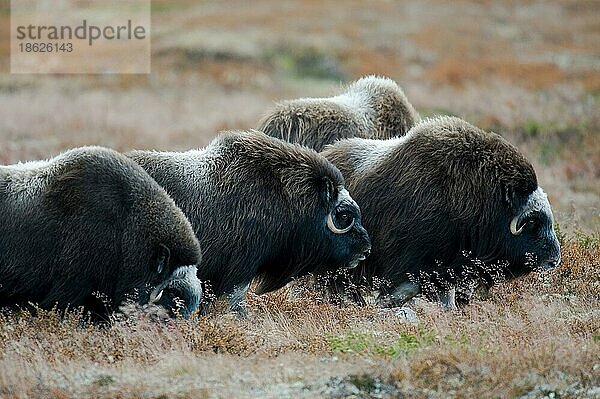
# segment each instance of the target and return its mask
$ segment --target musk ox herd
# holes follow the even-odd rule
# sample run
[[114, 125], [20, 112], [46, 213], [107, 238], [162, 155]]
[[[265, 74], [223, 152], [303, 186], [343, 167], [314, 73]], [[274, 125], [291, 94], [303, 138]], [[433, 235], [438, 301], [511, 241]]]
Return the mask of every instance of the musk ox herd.
[[69, 308], [82, 306], [94, 316], [106, 316], [132, 297], [142, 305], [156, 304], [185, 317], [209, 311], [214, 298], [226, 298], [232, 311], [246, 316], [245, 298], [250, 286], [258, 295], [275, 290], [304, 275], [324, 276], [332, 297], [367, 304], [366, 297], [374, 293], [378, 305], [397, 308], [421, 293], [450, 310], [468, 303], [476, 289], [532, 272], [553, 268], [560, 263], [560, 247], [553, 229], [552, 209], [530, 162], [508, 141], [452, 116], [421, 119], [395, 81], [370, 75], [347, 86], [341, 94], [328, 98], [305, 98], [278, 103], [258, 124], [257, 130], [223, 132], [206, 147], [182, 152], [136, 151], [123, 154], [97, 146], [69, 150], [52, 159], [0, 166], [0, 308]]

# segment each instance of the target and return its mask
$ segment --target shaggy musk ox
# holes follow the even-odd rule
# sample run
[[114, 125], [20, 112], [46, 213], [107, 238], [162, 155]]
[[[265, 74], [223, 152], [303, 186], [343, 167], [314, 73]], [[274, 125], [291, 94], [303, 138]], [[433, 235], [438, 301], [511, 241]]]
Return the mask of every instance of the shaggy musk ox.
[[185, 216], [165, 192], [143, 169], [126, 157], [111, 150], [97, 147], [87, 147], [71, 150], [49, 160], [0, 167], [0, 307], [36, 303], [42, 308], [83, 306], [97, 316], [105, 315], [136, 290], [140, 303], [157, 300], [163, 288], [175, 291], [170, 294], [185, 298], [185, 312], [193, 311], [200, 302], [201, 286], [194, 273], [201, 256], [198, 242]]
[[305, 98], [285, 101], [277, 104], [259, 124], [258, 129], [271, 136], [307, 146], [319, 151], [326, 145], [343, 138], [357, 137], [383, 139], [404, 135], [421, 118], [406, 98], [401, 88], [392, 80], [382, 77], [368, 76], [358, 80], [347, 86], [344, 92], [334, 97], [326, 98]]
[[364, 282], [372, 286], [376, 280], [382, 279], [379, 302], [390, 307], [401, 305], [425, 289], [428, 284], [434, 284], [445, 307], [455, 308], [455, 290], [457, 286], [468, 293], [478, 282], [490, 286], [496, 278], [516, 278], [532, 271], [553, 268], [560, 262], [560, 248], [553, 229], [553, 215], [546, 195], [539, 185], [532, 165], [518, 150], [497, 134], [485, 132], [458, 118], [442, 117], [420, 122], [406, 136], [382, 141], [356, 138], [339, 141], [323, 150], [323, 154], [342, 171], [349, 191], [361, 207], [364, 222], [373, 242], [372, 255], [351, 273], [355, 285]]
[[322, 156], [312, 150], [275, 139], [259, 132], [225, 132], [205, 148], [180, 153], [172, 152], [135, 151], [128, 155], [143, 167], [172, 197], [189, 219], [202, 245], [205, 260], [197, 276], [210, 287], [216, 297], [227, 295], [231, 310], [245, 315], [245, 295], [251, 281], [256, 278], [258, 282], [257, 293], [264, 293], [280, 288], [294, 278], [314, 271], [354, 267], [369, 254], [370, 246], [368, 235], [362, 226], [359, 208], [346, 191], [341, 173]]

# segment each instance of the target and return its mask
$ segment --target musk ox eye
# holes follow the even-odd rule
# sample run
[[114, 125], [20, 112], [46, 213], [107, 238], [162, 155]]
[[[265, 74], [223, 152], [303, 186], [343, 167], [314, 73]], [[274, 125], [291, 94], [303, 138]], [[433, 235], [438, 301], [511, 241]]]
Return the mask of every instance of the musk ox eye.
[[534, 229], [538, 228], [542, 224], [540, 220], [537, 218], [531, 218], [526, 221], [526, 226], [530, 229]]
[[541, 226], [542, 222], [538, 217], [529, 217], [519, 222], [519, 217], [515, 217], [511, 222], [510, 227], [511, 232], [515, 235], [519, 235], [524, 230], [529, 231], [534, 230]]
[[337, 228], [344, 229], [348, 227], [352, 224], [354, 220], [353, 216], [350, 212], [346, 211], [336, 212], [336, 218], [334, 219]]
[[337, 234], [343, 234], [351, 230], [353, 226], [355, 221], [354, 216], [350, 211], [344, 210], [338, 210], [333, 212], [328, 215], [327, 225], [329, 229], [333, 232]]

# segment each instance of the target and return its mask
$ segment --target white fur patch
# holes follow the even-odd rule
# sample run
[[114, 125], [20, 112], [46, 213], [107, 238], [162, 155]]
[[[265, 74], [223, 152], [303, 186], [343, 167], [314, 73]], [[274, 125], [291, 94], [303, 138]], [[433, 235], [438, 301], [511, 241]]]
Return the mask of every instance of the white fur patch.
[[38, 169], [42, 167], [49, 165], [49, 161], [45, 160], [34, 160], [32, 161], [20, 162], [16, 164], [4, 166], [0, 166], [3, 168], [13, 169], [24, 170], [31, 170]]
[[364, 91], [354, 91], [349, 93], [345, 93], [331, 98], [331, 101], [340, 105], [340, 106], [349, 108], [356, 117], [360, 116], [362, 120], [359, 122], [364, 126], [372, 126], [375, 118], [375, 112], [370, 103], [369, 93], [365, 93]]
[[40, 161], [31, 161], [4, 166], [0, 166], [0, 180], [4, 180], [6, 189], [4, 195], [12, 196], [15, 205], [37, 196], [42, 189], [46, 186], [48, 177], [52, 174], [52, 170], [53, 162], [46, 160]]
[[404, 136], [385, 140], [361, 139], [350, 139], [354, 141], [352, 151], [353, 164], [357, 173], [364, 174], [372, 171], [375, 167], [386, 159], [390, 153], [394, 151], [398, 146], [407, 140], [408, 136]]
[[339, 189], [338, 198], [338, 204], [343, 203], [348, 203], [353, 204], [358, 209], [358, 205], [350, 195], [348, 191], [344, 188], [343, 187], [340, 191]]
[[553, 223], [553, 216], [550, 204], [548, 198], [546, 194], [541, 187], [539, 187], [532, 193], [531, 193], [525, 205], [523, 206], [520, 218], [521, 219], [534, 212], [538, 212], [543, 213], [549, 216], [550, 219]]
[[343, 188], [339, 190], [338, 197], [338, 201], [341, 202], [344, 200], [349, 200], [353, 202], [349, 193], [346, 188]]

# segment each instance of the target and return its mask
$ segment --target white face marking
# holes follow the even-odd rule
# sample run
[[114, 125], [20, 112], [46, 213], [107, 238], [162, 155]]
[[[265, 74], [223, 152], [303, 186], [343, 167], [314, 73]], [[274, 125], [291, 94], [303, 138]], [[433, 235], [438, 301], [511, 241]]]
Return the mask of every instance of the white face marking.
[[338, 197], [338, 204], [344, 202], [349, 202], [355, 205], [356, 205], [355, 201], [352, 199], [347, 189], [343, 188], [339, 190]]
[[522, 218], [536, 211], [548, 215], [551, 221], [553, 222], [553, 216], [551, 208], [546, 194], [540, 186], [534, 192], [530, 194], [527, 202], [522, 209], [520, 217]]
[[552, 225], [554, 223], [552, 211], [546, 193], [539, 186], [535, 191], [530, 194], [527, 201], [518, 215], [511, 220], [510, 225], [510, 230], [513, 235], [518, 235], [522, 232], [523, 226], [517, 230], [517, 227], [522, 223], [519, 223], [533, 213], [536, 212], [542, 213], [547, 215]]

